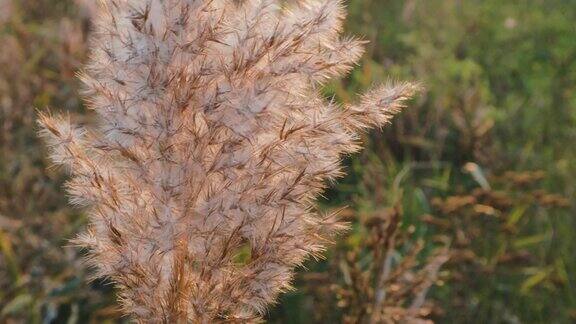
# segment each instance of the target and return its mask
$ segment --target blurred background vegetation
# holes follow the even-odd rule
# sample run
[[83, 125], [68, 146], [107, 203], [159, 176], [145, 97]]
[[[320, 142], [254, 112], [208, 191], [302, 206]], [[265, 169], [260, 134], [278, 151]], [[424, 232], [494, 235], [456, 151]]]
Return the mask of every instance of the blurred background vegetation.
[[[296, 290], [283, 296], [267, 318], [272, 323], [359, 323], [368, 321], [373, 308], [383, 306], [392, 321], [432, 320], [439, 323], [576, 323], [576, 198], [576, 23], [576, 2], [561, 0], [350, 0], [347, 33], [361, 35], [371, 42], [361, 65], [346, 79], [326, 85], [326, 95], [345, 103], [374, 83], [390, 80], [419, 80], [427, 88], [389, 128], [365, 135], [367, 150], [346, 160], [348, 175], [332, 187], [319, 204], [321, 209], [339, 209], [353, 229], [326, 252], [326, 260], [309, 262], [296, 278]], [[114, 303], [114, 290], [104, 282], [87, 280], [91, 274], [79, 260], [83, 252], [67, 246], [67, 241], [86, 224], [82, 212], [68, 208], [62, 188], [65, 171], [51, 168], [36, 134], [36, 110], [48, 107], [69, 112], [78, 120], [92, 118], [84, 110], [75, 74], [86, 59], [90, 1], [54, 0], [0, 0], [0, 323], [93, 323], [122, 321]]]

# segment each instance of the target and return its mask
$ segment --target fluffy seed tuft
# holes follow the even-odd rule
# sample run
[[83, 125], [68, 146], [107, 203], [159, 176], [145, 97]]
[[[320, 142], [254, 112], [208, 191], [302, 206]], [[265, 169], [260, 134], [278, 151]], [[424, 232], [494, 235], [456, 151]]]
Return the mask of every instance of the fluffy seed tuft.
[[99, 125], [88, 130], [71, 124], [67, 117], [41, 115], [40, 122], [56, 163], [66, 165], [74, 176], [67, 186], [73, 203], [88, 208], [90, 228], [74, 241], [87, 249], [98, 276], [110, 278], [120, 290], [120, 299], [127, 314], [142, 322], [174, 322], [257, 321], [279, 294], [290, 288], [294, 268], [310, 256], [318, 257], [332, 235], [344, 228], [332, 215], [318, 215], [313, 204], [328, 182], [342, 175], [340, 158], [359, 149], [358, 132], [371, 127], [386, 125], [418, 88], [408, 83], [385, 85], [367, 93], [358, 105], [342, 107], [321, 97], [318, 88], [323, 81], [346, 74], [363, 54], [362, 40], [340, 37], [345, 12], [341, 0], [104, 0], [95, 18], [95, 36], [92, 42], [92, 57], [82, 77], [91, 109], [98, 113]]

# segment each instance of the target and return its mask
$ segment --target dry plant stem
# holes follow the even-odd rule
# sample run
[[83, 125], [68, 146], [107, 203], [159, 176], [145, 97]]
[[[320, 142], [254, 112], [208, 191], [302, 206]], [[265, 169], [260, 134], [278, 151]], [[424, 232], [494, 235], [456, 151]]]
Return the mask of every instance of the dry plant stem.
[[[345, 279], [345, 285], [336, 285], [332, 288], [339, 298], [338, 305], [344, 308], [345, 315], [343, 321], [347, 323], [431, 323], [428, 318], [433, 309], [433, 304], [427, 298], [428, 291], [437, 280], [441, 266], [450, 258], [449, 242], [444, 237], [445, 245], [434, 250], [426, 260], [422, 260], [422, 252], [425, 245], [423, 241], [419, 240], [415, 242], [409, 239], [408, 233], [400, 228], [403, 216], [402, 208], [396, 207], [376, 212], [370, 217], [365, 220], [364, 224], [368, 230], [366, 243], [347, 254], [345, 259], [339, 264]], [[361, 266], [361, 259], [365, 251], [372, 251], [372, 261], [366, 266]]]
[[377, 323], [379, 314], [378, 310], [381, 310], [386, 298], [386, 288], [385, 286], [390, 276], [392, 269], [392, 263], [396, 246], [396, 239], [399, 222], [400, 211], [396, 210], [391, 215], [391, 219], [388, 220], [389, 224], [386, 229], [385, 239], [385, 243], [383, 247], [384, 254], [381, 265], [376, 265], [379, 267], [377, 273], [377, 281], [375, 289], [375, 295], [373, 308], [371, 319], [371, 323]]
[[82, 76], [90, 108], [96, 112], [100, 123], [88, 128], [73, 125], [66, 117], [41, 114], [42, 135], [47, 138], [54, 161], [67, 167], [73, 175], [67, 186], [73, 204], [87, 208], [91, 226], [74, 241], [91, 252], [89, 261], [97, 270], [97, 276], [110, 278], [118, 286], [124, 311], [140, 322], [174, 322], [257, 321], [280, 292], [290, 289], [293, 269], [310, 256], [319, 257], [332, 235], [346, 227], [333, 215], [318, 215], [313, 204], [328, 182], [341, 176], [340, 157], [359, 150], [359, 133], [369, 128], [384, 126], [419, 87], [407, 83], [382, 85], [364, 95], [359, 104], [342, 107], [321, 97], [318, 90], [324, 81], [346, 74], [361, 57], [363, 41], [340, 36], [345, 12], [340, 0], [240, 0], [103, 0], [96, 16], [91, 60]]
[[418, 315], [417, 313], [419, 309], [423, 307], [427, 295], [429, 290], [433, 285], [436, 280], [441, 267], [448, 261], [450, 257], [450, 253], [448, 247], [445, 247], [438, 252], [431, 260], [424, 269], [424, 273], [428, 274], [424, 278], [423, 282], [420, 284], [420, 288], [410, 306], [408, 310], [409, 315], [415, 317]]

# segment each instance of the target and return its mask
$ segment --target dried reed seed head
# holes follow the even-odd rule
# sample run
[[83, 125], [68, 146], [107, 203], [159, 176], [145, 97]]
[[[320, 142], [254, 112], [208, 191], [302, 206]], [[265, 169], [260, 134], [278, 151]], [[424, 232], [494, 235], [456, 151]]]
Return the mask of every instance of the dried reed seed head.
[[344, 228], [334, 215], [321, 216], [314, 210], [314, 200], [327, 183], [341, 176], [340, 156], [358, 150], [358, 131], [386, 124], [419, 87], [409, 83], [383, 85], [367, 93], [358, 105], [342, 107], [321, 97], [319, 87], [323, 81], [346, 74], [359, 59], [363, 51], [361, 40], [340, 37], [345, 10], [340, 0], [281, 1], [277, 0], [104, 0], [96, 16], [91, 60], [82, 75], [89, 104], [99, 117], [99, 126], [88, 129], [71, 125], [67, 118], [41, 115], [40, 122], [51, 149], [54, 162], [68, 166], [73, 176], [67, 187], [74, 203], [89, 208], [90, 228], [75, 241], [90, 250], [90, 260], [102, 276], [111, 278], [120, 289], [124, 311], [142, 322], [175, 321], [256, 320], [282, 291], [289, 290], [293, 269], [309, 256], [318, 257], [332, 234]]

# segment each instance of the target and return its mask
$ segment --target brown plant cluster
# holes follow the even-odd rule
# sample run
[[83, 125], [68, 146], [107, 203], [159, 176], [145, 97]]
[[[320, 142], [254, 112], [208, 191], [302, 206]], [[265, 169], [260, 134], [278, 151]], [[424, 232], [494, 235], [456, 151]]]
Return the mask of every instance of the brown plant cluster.
[[[449, 243], [447, 237], [439, 244], [431, 244], [427, 246], [437, 246], [424, 253], [424, 241], [411, 239], [413, 227], [403, 228], [404, 213], [399, 206], [378, 211], [366, 217], [359, 217], [354, 214], [349, 215], [358, 222], [365, 239], [353, 248], [341, 251], [334, 259], [334, 269], [339, 269], [339, 274], [335, 273], [325, 282], [329, 285], [308, 285], [312, 287], [312, 294], [324, 301], [334, 295], [337, 308], [343, 311], [342, 323], [432, 323], [432, 317], [441, 315], [443, 311], [428, 298], [429, 289], [440, 280], [440, 269], [450, 258]], [[321, 278], [306, 277], [311, 283]], [[334, 282], [333, 278], [343, 278]]]
[[[472, 190], [461, 188], [449, 196], [432, 198], [431, 203], [432, 212], [418, 217], [418, 223], [425, 224], [430, 235], [427, 242], [415, 238], [416, 226], [403, 224], [404, 212], [400, 207], [385, 209], [365, 214], [346, 209], [340, 213], [346, 220], [355, 223], [356, 231], [347, 240], [346, 245], [339, 246], [331, 262], [330, 271], [304, 274], [302, 278], [309, 290], [317, 315], [317, 322], [333, 317], [334, 309], [340, 309], [341, 313], [335, 316], [346, 323], [422, 323], [441, 322], [446, 316], [447, 309], [464, 308], [472, 312], [472, 307], [469, 302], [482, 287], [486, 278], [524, 273], [532, 275], [522, 277], [517, 287], [523, 294], [539, 285], [561, 287], [566, 285], [568, 279], [561, 263], [551, 265], [541, 265], [538, 247], [553, 234], [527, 233], [523, 228], [534, 219], [532, 214], [543, 208], [551, 210], [570, 207], [570, 201], [563, 196], [541, 190], [541, 182], [547, 175], [542, 171], [530, 171], [516, 172], [508, 171], [498, 175], [483, 175], [479, 178], [481, 184], [491, 184], [484, 188], [478, 187]], [[454, 292], [448, 303], [440, 305], [435, 300], [437, 295], [429, 296], [430, 288], [435, 284], [449, 285]]]
[[434, 215], [424, 215], [421, 220], [436, 230], [443, 237], [447, 235], [452, 238], [451, 257], [445, 268], [449, 273], [446, 279], [456, 292], [451, 301], [453, 307], [470, 307], [466, 303], [472, 293], [481, 290], [479, 278], [510, 274], [520, 272], [531, 273], [519, 286], [520, 292], [525, 293], [541, 284], [547, 285], [564, 286], [568, 280], [561, 264], [541, 265], [542, 243], [553, 237], [554, 233], [527, 233], [521, 229], [534, 220], [532, 215], [540, 209], [565, 209], [571, 206], [570, 200], [561, 195], [542, 190], [539, 183], [547, 175], [542, 171], [528, 171], [518, 172], [508, 171], [498, 176], [488, 176], [487, 179], [495, 188], [477, 188], [469, 192], [456, 193], [444, 198], [437, 197], [431, 200]]
[[73, 204], [87, 208], [91, 226], [74, 241], [89, 250], [91, 264], [98, 270], [96, 276], [110, 278], [119, 289], [124, 312], [141, 322], [172, 322], [257, 321], [279, 294], [290, 288], [293, 268], [310, 256], [318, 257], [332, 235], [345, 227], [334, 214], [320, 215], [314, 208], [315, 199], [328, 183], [341, 175], [340, 158], [359, 149], [359, 133], [369, 127], [384, 126], [418, 87], [408, 83], [383, 85], [365, 94], [358, 105], [340, 106], [323, 98], [318, 91], [322, 82], [347, 73], [362, 55], [362, 40], [340, 36], [345, 12], [341, 0], [241, 0], [105, 0], [95, 17], [95, 35], [91, 45], [92, 55], [83, 77], [89, 106], [97, 115], [98, 125], [87, 127], [72, 124], [68, 117], [43, 114], [40, 120], [54, 162], [65, 166], [73, 175], [67, 186]]

